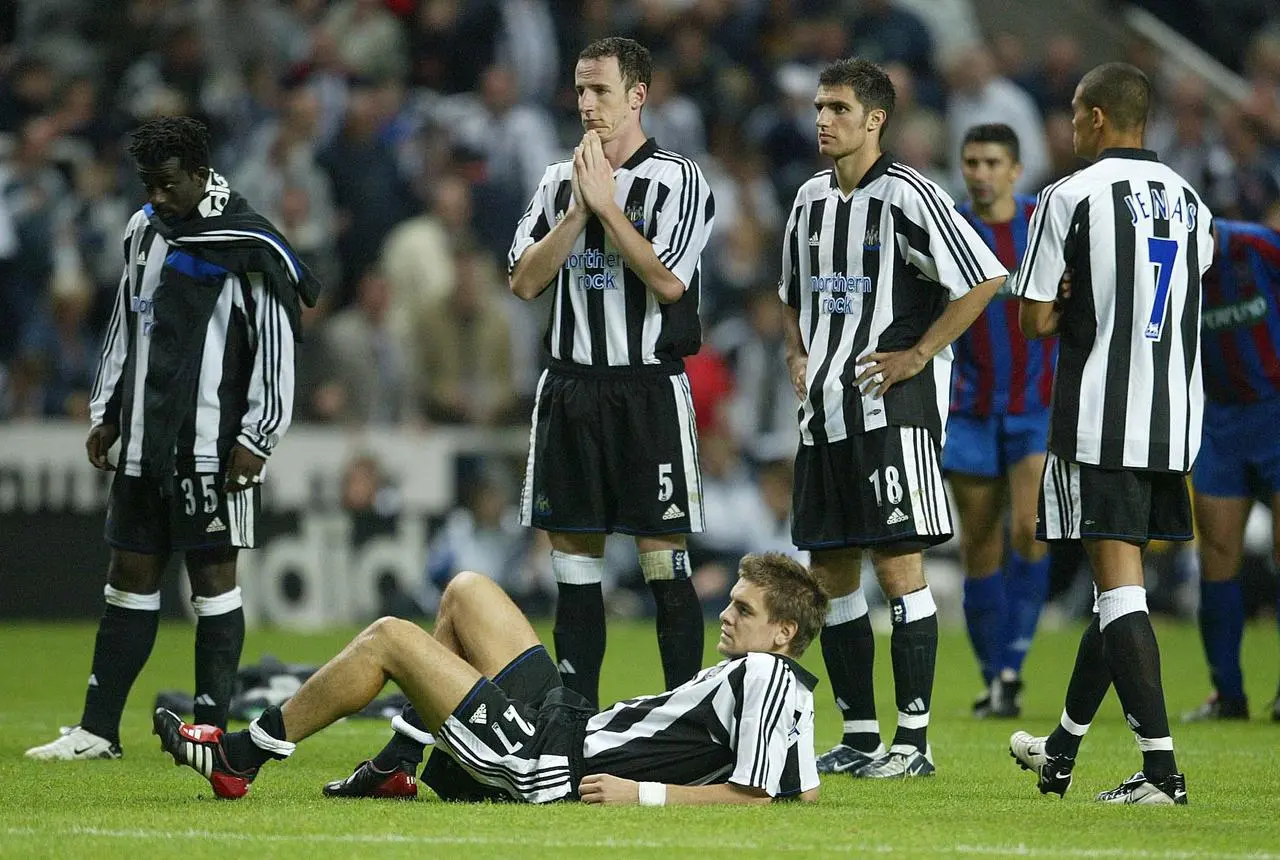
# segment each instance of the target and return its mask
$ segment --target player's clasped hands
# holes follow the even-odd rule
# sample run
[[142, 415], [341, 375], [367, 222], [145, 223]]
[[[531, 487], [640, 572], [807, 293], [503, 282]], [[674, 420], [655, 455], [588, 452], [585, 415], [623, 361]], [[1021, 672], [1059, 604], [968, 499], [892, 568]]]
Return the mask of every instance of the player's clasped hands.
[[855, 382], [863, 396], [869, 395], [877, 399], [882, 398], [893, 385], [911, 378], [917, 374], [928, 364], [928, 360], [921, 357], [914, 348], [896, 352], [874, 352], [859, 358], [856, 364], [861, 370]]
[[593, 774], [583, 777], [579, 787], [579, 794], [582, 802], [597, 805], [633, 805], [639, 803], [639, 782], [605, 774]]
[[573, 192], [576, 200], [594, 213], [613, 202], [615, 182], [612, 168], [603, 151], [603, 146], [596, 131], [587, 131], [574, 152]]

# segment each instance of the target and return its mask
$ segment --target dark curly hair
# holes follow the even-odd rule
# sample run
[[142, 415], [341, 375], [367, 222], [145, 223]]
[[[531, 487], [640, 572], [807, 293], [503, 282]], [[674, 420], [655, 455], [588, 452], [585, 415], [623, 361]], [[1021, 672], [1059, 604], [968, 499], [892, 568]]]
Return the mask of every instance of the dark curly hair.
[[128, 150], [138, 167], [156, 168], [171, 158], [178, 157], [182, 171], [192, 173], [210, 165], [210, 147], [208, 130], [204, 123], [189, 117], [175, 116], [165, 116], [146, 122], [132, 132]]

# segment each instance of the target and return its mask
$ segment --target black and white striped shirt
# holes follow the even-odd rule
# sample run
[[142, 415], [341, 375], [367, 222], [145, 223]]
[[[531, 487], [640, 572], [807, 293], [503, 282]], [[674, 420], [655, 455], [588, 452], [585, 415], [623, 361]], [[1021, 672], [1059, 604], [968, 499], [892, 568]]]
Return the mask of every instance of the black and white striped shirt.
[[[635, 272], [628, 267], [620, 251], [609, 242], [603, 225], [593, 214], [556, 277], [554, 304], [544, 345], [553, 359], [594, 367], [654, 365], [675, 361], [697, 352], [702, 342], [698, 315], [700, 256], [710, 235], [714, 219], [714, 200], [709, 186], [696, 162], [659, 147], [651, 138], [615, 174], [615, 200], [635, 228], [650, 242], [657, 257], [687, 288], [684, 296], [673, 304], [663, 306]], [[508, 259], [508, 272], [512, 272], [524, 251], [549, 233], [553, 225], [563, 218], [570, 204], [573, 163], [571, 159], [548, 166], [533, 199], [518, 224]]]
[[662, 694], [623, 701], [592, 717], [587, 724], [584, 748], [586, 770], [639, 780], [688, 785], [727, 783], [764, 790], [772, 797], [793, 796], [818, 786], [813, 737], [814, 711], [812, 691], [818, 680], [791, 659], [780, 655], [754, 652], [740, 658], [727, 660], [704, 670], [680, 687]]
[[1200, 356], [1201, 276], [1214, 258], [1210, 212], [1188, 182], [1146, 150], [1107, 149], [1093, 164], [1046, 188], [1040, 195], [1015, 289], [1019, 296], [1042, 303], [1057, 300], [1063, 271], [1071, 271], [1071, 293], [1059, 322], [1059, 352], [1052, 402], [1049, 449], [1064, 460], [1107, 468], [1188, 472], [1200, 447], [1203, 397]]
[[[177, 434], [176, 465], [202, 474], [222, 471], [230, 447], [237, 442], [260, 456], [268, 456], [291, 424], [294, 389], [294, 334], [285, 309], [257, 273], [229, 273], [223, 278], [214, 310], [205, 330], [193, 411]], [[161, 355], [168, 331], [184, 324], [181, 303], [162, 300], [161, 275], [167, 263], [189, 267], [208, 265], [178, 249], [153, 228], [142, 209], [131, 218], [124, 239], [125, 264], [108, 327], [91, 399], [90, 414], [93, 425], [114, 424], [121, 430], [118, 469], [131, 477], [142, 475], [143, 443], [148, 430], [143, 414], [148, 395], [147, 376], [154, 360], [174, 360]]]
[[899, 351], [914, 346], [952, 301], [978, 284], [1005, 274], [1006, 270], [954, 206], [953, 200], [938, 185], [883, 153], [849, 196], [842, 194], [833, 170], [818, 172], [798, 190], [784, 237], [780, 297], [798, 313], [803, 344], [807, 354], [807, 396], [798, 410], [803, 445], [840, 441], [852, 435], [887, 426], [924, 426], [941, 445], [949, 406], [952, 354], [948, 345], [917, 376], [893, 386], [883, 400], [862, 395], [855, 384], [857, 359], [873, 351]]

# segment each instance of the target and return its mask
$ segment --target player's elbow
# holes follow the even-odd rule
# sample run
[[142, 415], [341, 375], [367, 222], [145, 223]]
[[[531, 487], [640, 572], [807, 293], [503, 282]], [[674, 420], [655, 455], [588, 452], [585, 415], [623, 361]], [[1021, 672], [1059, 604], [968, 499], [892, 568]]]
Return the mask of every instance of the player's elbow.
[[672, 304], [682, 298], [686, 290], [685, 284], [675, 275], [669, 274], [665, 277], [658, 279], [651, 288], [660, 304]]
[[1050, 329], [1052, 306], [1046, 303], [1022, 300], [1019, 311], [1019, 326], [1024, 337], [1030, 340], [1039, 339], [1051, 333]]
[[539, 294], [540, 289], [533, 285], [529, 278], [517, 269], [509, 277], [509, 286], [512, 293], [517, 297], [526, 301], [533, 299]]

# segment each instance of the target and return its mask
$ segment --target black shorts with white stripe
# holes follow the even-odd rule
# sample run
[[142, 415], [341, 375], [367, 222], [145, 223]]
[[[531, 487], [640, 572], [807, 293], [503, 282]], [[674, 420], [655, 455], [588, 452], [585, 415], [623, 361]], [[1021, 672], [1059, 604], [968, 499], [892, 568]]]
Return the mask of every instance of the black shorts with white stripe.
[[812, 550], [895, 545], [908, 551], [941, 544], [952, 536], [951, 517], [940, 466], [939, 447], [933, 435], [923, 427], [893, 426], [856, 434], [836, 442], [799, 446], [795, 468], [792, 537], [797, 548]]
[[235, 494], [225, 493], [225, 472], [201, 473], [181, 468], [167, 486], [159, 479], [131, 476], [118, 471], [113, 480], [109, 497], [104, 540], [112, 547], [133, 552], [156, 554], [178, 551], [225, 548], [253, 548], [256, 544], [256, 525], [261, 513], [261, 496], [259, 487], [252, 485]]
[[555, 532], [586, 532], [649, 535], [700, 533], [705, 527], [693, 405], [688, 379], [678, 364], [640, 368], [583, 369], [555, 360], [538, 382], [526, 475], [521, 500], [521, 524]]
[[1188, 541], [1193, 538], [1192, 515], [1186, 475], [1178, 472], [1109, 469], [1066, 461], [1049, 452], [1042, 477], [1037, 520], [1037, 538], [1046, 541], [1085, 539], [1114, 539], [1142, 545], [1151, 540]]
[[[597, 712], [584, 697], [561, 685], [538, 682], [531, 686], [547, 692], [535, 695], [534, 701], [513, 697], [499, 685], [506, 668], [496, 680], [481, 678], [441, 727], [436, 736], [437, 748], [452, 757], [475, 783], [504, 792], [511, 799], [534, 804], [577, 799], [578, 786], [584, 773], [583, 748], [587, 721]], [[522, 664], [538, 678], [548, 677], [545, 667], [555, 674], [555, 668], [542, 645], [521, 654], [507, 669]]]

